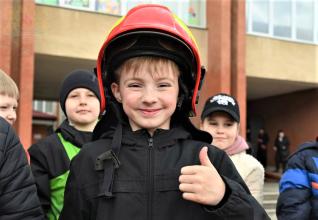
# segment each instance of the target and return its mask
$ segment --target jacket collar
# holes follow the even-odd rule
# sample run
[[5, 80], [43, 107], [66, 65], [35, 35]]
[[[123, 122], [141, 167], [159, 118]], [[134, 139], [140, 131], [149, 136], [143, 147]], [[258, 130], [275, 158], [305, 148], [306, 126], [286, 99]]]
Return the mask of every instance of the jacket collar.
[[144, 147], [149, 145], [149, 140], [152, 139], [153, 143], [153, 145], [157, 148], [162, 148], [170, 146], [175, 144], [177, 141], [190, 138], [190, 133], [185, 130], [181, 127], [175, 127], [168, 130], [162, 129], [157, 129], [152, 137], [149, 134], [146, 129], [136, 130], [138, 131], [132, 131], [129, 127], [125, 126], [123, 130], [123, 138], [122, 142], [127, 145], [131, 145], [137, 147]]
[[62, 123], [56, 131], [57, 132], [61, 133], [64, 139], [70, 142], [77, 147], [81, 148], [83, 144], [84, 144], [92, 140], [92, 132], [80, 131], [75, 128], [69, 124], [68, 120], [67, 119], [62, 122]]

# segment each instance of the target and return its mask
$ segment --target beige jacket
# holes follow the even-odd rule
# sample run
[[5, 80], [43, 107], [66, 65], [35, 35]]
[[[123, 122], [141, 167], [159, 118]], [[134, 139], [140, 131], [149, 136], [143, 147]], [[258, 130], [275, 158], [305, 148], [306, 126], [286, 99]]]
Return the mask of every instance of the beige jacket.
[[236, 168], [248, 187], [251, 193], [256, 199], [261, 205], [263, 202], [263, 198], [264, 176], [264, 169], [260, 162], [253, 157], [254, 156], [249, 155], [244, 151], [231, 156], [230, 157], [231, 159], [236, 167]]

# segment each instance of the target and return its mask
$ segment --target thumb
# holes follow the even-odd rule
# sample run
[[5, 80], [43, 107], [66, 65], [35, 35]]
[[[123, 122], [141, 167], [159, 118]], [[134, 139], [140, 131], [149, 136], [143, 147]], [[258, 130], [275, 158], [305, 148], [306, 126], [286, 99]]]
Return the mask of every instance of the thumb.
[[200, 151], [199, 154], [199, 158], [201, 165], [208, 167], [213, 167], [213, 166], [207, 154], [208, 151], [208, 147], [204, 146]]

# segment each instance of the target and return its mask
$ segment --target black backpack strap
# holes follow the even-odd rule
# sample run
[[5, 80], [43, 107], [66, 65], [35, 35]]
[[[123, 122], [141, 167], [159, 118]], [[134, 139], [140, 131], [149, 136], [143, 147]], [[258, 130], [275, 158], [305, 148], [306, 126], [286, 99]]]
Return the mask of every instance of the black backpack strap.
[[115, 170], [119, 168], [120, 164], [118, 157], [120, 150], [121, 146], [122, 134], [122, 125], [119, 123], [116, 128], [113, 139], [112, 140], [111, 149], [103, 153], [98, 156], [95, 162], [95, 170], [99, 171], [100, 170], [104, 170], [104, 176], [102, 184], [100, 186], [98, 197], [103, 197], [110, 198], [114, 197], [112, 191], [114, 178]]
[[113, 190], [113, 185], [115, 173], [115, 169], [118, 169], [120, 165], [120, 162], [118, 158], [119, 153], [121, 145], [122, 135], [122, 125], [119, 123], [115, 131], [114, 136], [112, 142], [112, 146], [111, 150], [109, 150], [103, 153], [97, 157], [95, 165], [95, 170], [104, 170], [104, 176], [102, 184], [100, 185], [100, 189], [97, 198], [99, 198], [96, 216], [96, 219], [102, 219], [106, 217], [105, 209], [103, 209], [103, 204], [108, 201], [106, 200], [114, 197], [112, 190]]

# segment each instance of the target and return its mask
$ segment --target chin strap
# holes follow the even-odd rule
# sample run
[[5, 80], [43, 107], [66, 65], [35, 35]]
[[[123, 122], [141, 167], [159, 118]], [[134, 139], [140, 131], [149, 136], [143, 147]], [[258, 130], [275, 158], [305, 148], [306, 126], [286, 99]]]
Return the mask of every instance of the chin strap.
[[206, 70], [204, 66], [201, 66], [201, 76], [198, 88], [198, 90], [196, 98], [195, 104], [198, 104], [200, 92], [203, 85], [206, 73]]

